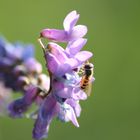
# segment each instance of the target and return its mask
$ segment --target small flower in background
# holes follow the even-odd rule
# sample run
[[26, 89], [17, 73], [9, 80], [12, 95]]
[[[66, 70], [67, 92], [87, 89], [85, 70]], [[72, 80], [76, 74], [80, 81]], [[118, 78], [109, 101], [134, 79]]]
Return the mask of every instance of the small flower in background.
[[41, 90], [37, 87], [33, 85], [30, 85], [26, 91], [26, 93], [24, 93], [24, 96], [18, 99], [17, 99], [11, 103], [10, 104], [8, 110], [9, 108], [9, 115], [14, 118], [24, 117], [24, 114], [27, 110], [28, 112], [29, 107], [31, 106], [33, 102], [35, 102], [38, 97], [38, 93], [39, 94]]
[[[0, 54], [1, 59], [0, 68], [0, 79], [3, 83], [6, 90], [7, 88], [11, 89], [8, 95], [4, 92], [2, 95], [6, 95], [2, 97], [8, 97], [6, 96], [12, 97], [12, 92], [14, 91], [23, 93], [20, 95], [24, 97], [22, 97], [13, 101], [13, 103], [12, 100], [9, 106], [4, 109], [8, 108], [7, 113], [8, 115], [8, 112], [10, 116], [14, 118], [18, 117], [22, 117], [26, 115], [23, 114], [26, 113], [34, 101], [39, 107], [43, 99], [42, 96], [48, 91], [50, 86], [49, 83], [49, 77], [46, 75], [42, 73], [42, 66], [34, 57], [34, 49], [32, 45], [24, 45], [21, 43], [12, 44], [5, 40], [6, 39], [1, 38], [0, 40], [1, 56]], [[4, 105], [2, 101], [0, 102]]]
[[[42, 74], [42, 66], [34, 57], [34, 49], [33, 45], [25, 45], [21, 43], [18, 43], [12, 44], [5, 40], [6, 39], [1, 38], [0, 41], [0, 49], [2, 50], [1, 53], [0, 58], [1, 56], [0, 63], [0, 78], [4, 83], [6, 87], [10, 88], [15, 91], [18, 91], [23, 92], [28, 88], [28, 84], [32, 84], [37, 85], [43, 84], [41, 82], [44, 82], [45, 79], [47, 79], [47, 75], [45, 78], [45, 75], [43, 81], [40, 79]], [[47, 88], [47, 85], [46, 86]]]
[[20, 75], [26, 75], [28, 71], [25, 69], [29, 68], [27, 66], [23, 66], [23, 62], [24, 63], [30, 59], [34, 57], [34, 50], [33, 45], [27, 45], [27, 46], [20, 43], [12, 44], [10, 43], [6, 40], [2, 38], [0, 40], [0, 46], [1, 50], [4, 50], [1, 52], [0, 67], [0, 79], [2, 79], [3, 80], [6, 87], [11, 88], [15, 91], [22, 90], [20, 89], [19, 88], [17, 83], [19, 76]]
[[52, 41], [61, 42], [69, 42], [75, 40], [79, 38], [82, 38], [87, 32], [87, 27], [84, 25], [79, 25], [75, 26], [78, 20], [80, 15], [76, 13], [78, 12], [75, 11], [73, 11], [69, 13], [66, 17], [63, 22], [64, 30], [52, 29], [46, 29], [42, 30], [40, 34], [41, 34], [41, 37], [46, 38]]
[[[24, 94], [21, 98], [17, 99], [10, 103], [9, 108], [8, 106], [9, 114], [12, 118], [19, 118], [27, 116], [32, 118], [35, 112], [35, 116], [36, 115], [36, 111], [40, 105], [41, 105], [43, 101], [45, 96], [46, 96], [48, 91], [50, 87], [49, 83], [49, 79], [46, 75], [42, 74], [38, 76], [39, 80], [39, 83], [33, 84], [31, 83], [27, 85], [27, 89], [25, 90]], [[29, 109], [33, 103], [36, 103], [37, 107], [36, 107], [35, 111], [33, 111], [33, 113], [25, 115], [26, 113]]]

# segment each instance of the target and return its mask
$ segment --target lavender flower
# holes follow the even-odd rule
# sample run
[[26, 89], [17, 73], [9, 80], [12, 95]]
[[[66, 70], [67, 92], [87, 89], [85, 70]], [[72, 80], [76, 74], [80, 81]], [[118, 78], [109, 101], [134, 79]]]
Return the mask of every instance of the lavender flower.
[[46, 38], [53, 41], [60, 42], [69, 42], [75, 40], [76, 40], [83, 37], [87, 32], [87, 27], [83, 25], [79, 25], [75, 26], [78, 20], [80, 15], [76, 13], [78, 12], [75, 11], [73, 11], [69, 13], [64, 20], [63, 24], [64, 28], [64, 30], [52, 29], [45, 29], [41, 31], [41, 37]]
[[[31, 73], [36, 73], [40, 74], [42, 71], [42, 65], [34, 58], [29, 58], [31, 59], [27, 59], [24, 63], [24, 65], [27, 69], [27, 71], [29, 71]], [[31, 68], [31, 66], [32, 66], [32, 67]]]
[[30, 86], [27, 91], [23, 97], [12, 102], [9, 106], [9, 114], [10, 116], [15, 118], [16, 117], [23, 117], [23, 113], [25, 113], [30, 106], [36, 98], [36, 97], [38, 93], [38, 88], [37, 88], [34, 86]]
[[[83, 41], [79, 42], [81, 43], [77, 43], [77, 46], [75, 48], [71, 46], [69, 46], [69, 48], [65, 50], [60, 46], [54, 43], [49, 43], [45, 51], [45, 58], [47, 63], [47, 67], [51, 77], [51, 84], [50, 82], [51, 89], [49, 93], [49, 97], [46, 98], [41, 106], [37, 120], [35, 124], [35, 127], [33, 131], [33, 138], [39, 140], [43, 138], [48, 136], [48, 132], [50, 123], [52, 119], [56, 116], [63, 122], [66, 122], [71, 121], [75, 126], [79, 127], [79, 125], [76, 117], [79, 117], [81, 112], [81, 108], [79, 104], [79, 100], [83, 100], [87, 99], [87, 95], [85, 93], [80, 87], [80, 83], [81, 77], [79, 77], [78, 73], [73, 70], [79, 67], [84, 63], [91, 57], [92, 57], [92, 53], [91, 53], [87, 51], [81, 51], [80, 53], [80, 50], [83, 46]], [[78, 48], [77, 49], [73, 54], [69, 53], [74, 49]], [[50, 102], [54, 103], [53, 104], [52, 106]]]
[[0, 47], [1, 51], [0, 58], [1, 56], [0, 65], [0, 80], [3, 81], [6, 88], [10, 88], [11, 90], [11, 94], [9, 95], [12, 95], [12, 90], [21, 92], [23, 97], [20, 98], [15, 100], [11, 103], [9, 102], [10, 104], [8, 108], [9, 114], [12, 117], [23, 117], [30, 107], [34, 102], [39, 106], [41, 104], [45, 94], [49, 89], [50, 85], [49, 84], [49, 79], [46, 75], [42, 73], [42, 66], [34, 57], [34, 51], [33, 46], [29, 45], [26, 46], [20, 43], [11, 44], [4, 39], [2, 37], [0, 40]]
[[[86, 74], [84, 73], [80, 74], [80, 70], [87, 64], [87, 61], [94, 55], [88, 51], [81, 51], [88, 39], [83, 38], [87, 32], [87, 27], [83, 25], [76, 25], [79, 18], [79, 14], [75, 11], [71, 11], [66, 17], [63, 22], [64, 30], [52, 29], [45, 29], [41, 31], [39, 40], [41, 45], [43, 48], [46, 65], [49, 75], [49, 77], [42, 73], [42, 67], [40, 63], [34, 58], [34, 50], [32, 45], [28, 45], [26, 46], [20, 43], [11, 44], [5, 40], [0, 39], [0, 80], [4, 82], [5, 86], [15, 91], [19, 91], [22, 93], [20, 98], [12, 101], [8, 106], [8, 112], [10, 117], [15, 118], [27, 117], [35, 119], [35, 122], [33, 132], [33, 139], [40, 140], [47, 137], [51, 121], [56, 117], [62, 122], [67, 122], [71, 121], [77, 128], [79, 125], [77, 118], [80, 117], [81, 111], [80, 100], [86, 100], [87, 96], [86, 91], [82, 89], [81, 82]], [[45, 48], [41, 41], [41, 37], [42, 38], [46, 38], [52, 41], [59, 42], [64, 42], [68, 43], [65, 49], [53, 42], [49, 42]], [[35, 109], [31, 114], [27, 114], [29, 109], [34, 102], [37, 105]], [[0, 104], [4, 104], [6, 100], [6, 96], [1, 96], [3, 94], [0, 94]], [[90, 75], [90, 80], [88, 83], [92, 82], [94, 78], [90, 74], [88, 71], [88, 75]]]
[[5, 39], [1, 37], [0, 38], [0, 58], [4, 57], [6, 55], [5, 44]]
[[[26, 92], [26, 90], [30, 84], [42, 86], [41, 83], [37, 83], [40, 82], [42, 82], [48, 78], [44, 76], [45, 77], [44, 79], [40, 81], [40, 75], [42, 75], [42, 66], [34, 57], [34, 49], [33, 45], [25, 45], [21, 43], [16, 43], [12, 44], [5, 40], [6, 39], [1, 38], [0, 41], [0, 47], [1, 51], [0, 58], [1, 56], [0, 63], [0, 80], [4, 81], [5, 86], [12, 89], [12, 90], [22, 92]], [[48, 87], [48, 84], [46, 84], [46, 87]], [[43, 87], [44, 89], [44, 84]]]
[[[82, 51], [80, 52], [76, 51], [76, 48], [75, 48], [75, 52], [77, 52], [74, 56], [70, 54], [68, 57], [67, 52], [69, 51], [66, 51], [61, 47], [58, 45], [54, 43], [49, 43], [47, 47], [49, 51], [45, 54], [46, 59], [47, 63], [48, 61], [47, 66], [50, 72], [54, 75], [59, 76], [57, 77], [64, 75], [64, 74], [73, 70], [84, 63], [85, 62], [91, 57], [92, 57], [92, 53], [87, 51]], [[71, 50], [73, 49], [69, 47]], [[77, 48], [77, 50], [78, 49], [80, 48]]]
[[33, 138], [37, 140], [39, 140], [43, 138], [46, 138], [48, 136], [49, 124], [50, 124], [52, 119], [55, 117], [58, 111], [59, 110], [57, 101], [56, 100], [53, 96], [53, 95], [50, 94], [44, 101], [40, 108], [37, 120], [36, 120], [34, 129], [33, 130]]
[[[69, 104], [64, 102], [63, 99], [63, 98], [56, 97], [55, 93], [51, 92], [47, 98], [44, 101], [39, 110], [38, 118], [37, 119], [35, 123], [35, 126], [33, 130], [33, 138], [39, 140], [48, 136], [48, 134], [49, 126], [53, 118], [56, 116], [62, 121], [65, 122], [72, 121], [75, 126], [79, 127], [79, 125], [77, 121], [76, 116], [79, 116], [80, 114], [81, 109], [78, 105], [77, 107], [75, 102], [75, 104], [71, 102], [72, 104], [72, 106]], [[70, 101], [68, 102], [70, 103]]]
[[[23, 66], [23, 64], [28, 62], [29, 60], [33, 59], [34, 55], [34, 50], [32, 45], [27, 45], [27, 46], [20, 43], [18, 43], [12, 44], [5, 40], [6, 39], [1, 38], [0, 41], [0, 47], [1, 51], [0, 58], [1, 56], [0, 63], [0, 78], [3, 82], [4, 81], [5, 86], [14, 90], [15, 91], [21, 91], [21, 89], [22, 88], [18, 87], [18, 80], [19, 76], [22, 76], [28, 73], [30, 71], [28, 70], [30, 66]], [[33, 66], [36, 64], [34, 63], [35, 64], [31, 66]], [[37, 62], [36, 63], [37, 65]]]
[[8, 58], [13, 60], [14, 61], [19, 60], [24, 61], [30, 59], [28, 58], [33, 58], [34, 56], [34, 50], [33, 45], [29, 44], [30, 45], [25, 45], [21, 43], [17, 43], [13, 44], [6, 42], [5, 47], [7, 55]]

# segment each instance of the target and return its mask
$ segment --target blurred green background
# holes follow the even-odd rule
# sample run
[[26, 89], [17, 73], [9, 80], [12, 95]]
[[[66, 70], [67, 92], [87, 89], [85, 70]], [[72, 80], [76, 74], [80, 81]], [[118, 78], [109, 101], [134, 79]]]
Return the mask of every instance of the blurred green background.
[[[78, 140], [76, 139], [85, 140], [85, 139], [92, 140], [140, 140], [140, 65], [140, 0], [63, 0], [0, 0], [0, 33], [4, 35], [8, 40], [13, 42], [20, 39], [26, 43], [30, 42], [36, 45], [36, 58], [44, 65], [45, 65], [42, 52], [37, 41], [40, 30], [47, 27], [52, 28], [63, 28], [62, 25], [63, 20], [67, 13], [73, 10], [77, 10], [81, 15], [79, 22], [80, 24], [84, 24], [88, 26], [89, 31], [86, 37], [88, 38], [88, 42], [85, 48], [86, 49], [94, 52], [94, 57], [93, 61], [95, 65], [95, 76], [96, 80], [93, 87], [93, 94], [87, 101], [81, 102], [83, 110], [80, 119], [79, 117], [80, 128], [76, 128], [70, 123], [64, 124], [56, 120], [54, 120], [50, 128], [48, 140], [59, 140], [57, 139], [66, 140]], [[34, 121], [25, 119], [18, 119], [0, 118], [0, 140], [32, 140], [31, 135]]]

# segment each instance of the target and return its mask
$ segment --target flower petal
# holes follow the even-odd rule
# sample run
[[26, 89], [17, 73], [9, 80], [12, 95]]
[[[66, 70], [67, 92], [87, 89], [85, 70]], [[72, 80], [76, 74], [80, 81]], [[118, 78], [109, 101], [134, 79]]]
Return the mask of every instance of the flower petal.
[[81, 111], [82, 110], [80, 104], [77, 102], [76, 106], [74, 108], [75, 113], [77, 117], [80, 117]]
[[43, 88], [47, 91], [49, 90], [50, 86], [50, 79], [47, 75], [43, 74], [40, 74], [38, 78], [40, 82], [40, 84], [42, 87]]
[[30, 58], [24, 62], [24, 64], [28, 71], [32, 73], [36, 72], [37, 73], [41, 73], [42, 71], [42, 67], [40, 63], [34, 58]]
[[54, 74], [58, 74], [57, 73], [59, 69], [58, 69], [60, 64], [58, 60], [57, 60], [55, 56], [50, 53], [48, 53], [47, 55], [46, 53], [46, 58], [48, 70], [53, 74], [56, 75]]
[[[22, 59], [22, 55], [24, 48], [23, 47], [19, 45], [15, 45], [15, 47], [13, 44], [7, 43], [5, 46], [5, 47], [7, 54], [8, 58], [15, 60], [18, 59]], [[13, 54], [13, 52], [14, 52], [14, 53]]]
[[25, 92], [25, 96], [23, 96], [23, 98], [18, 99], [14, 101], [10, 104], [8, 108], [9, 110], [9, 115], [12, 117], [22, 117], [24, 112], [28, 111], [27, 110], [33, 102], [35, 99], [37, 92], [37, 88], [33, 86], [30, 86], [26, 93]]
[[6, 47], [5, 49], [6, 40], [4, 38], [0, 37], [0, 57], [5, 57], [6, 55]]
[[68, 59], [65, 53], [63, 48], [57, 44], [55, 43], [48, 43], [48, 46], [47, 46], [50, 53], [53, 54], [60, 63], [64, 63], [64, 61], [66, 61]]
[[73, 58], [68, 58], [68, 57], [65, 53], [63, 49], [58, 45], [53, 43], [49, 43], [48, 48], [49, 52], [50, 53], [46, 52], [46, 59], [48, 67], [49, 70], [54, 74], [58, 76], [58, 75], [61, 76], [65, 74], [66, 72], [70, 72], [73, 69], [77, 67], [78, 67], [79, 63], [79, 61], [77, 59]]
[[68, 104], [72, 107], [73, 107], [74, 110], [77, 117], [80, 117], [81, 111], [81, 107], [79, 103], [79, 101], [77, 101], [71, 98], [72, 99], [67, 99], [66, 102]]
[[83, 63], [92, 57], [93, 55], [91, 52], [87, 51], [82, 51], [78, 53], [75, 55], [75, 57], [79, 62]]
[[27, 105], [31, 105], [36, 98], [38, 93], [38, 87], [34, 86], [35, 85], [30, 85], [28, 88], [28, 89], [23, 98], [25, 102]]
[[68, 104], [65, 103], [60, 106], [60, 111], [58, 115], [58, 117], [61, 121], [68, 122], [69, 120], [77, 127], [79, 127], [79, 125], [74, 111], [72, 107]]
[[66, 87], [64, 88], [59, 91], [55, 92], [55, 94], [61, 98], [71, 98], [72, 96], [72, 88], [70, 87]]
[[68, 55], [72, 57], [73, 56], [77, 54], [75, 53], [78, 53], [86, 43], [87, 41], [87, 39], [79, 38], [79, 39], [69, 42], [68, 46], [66, 48], [66, 53], [70, 54]]
[[25, 48], [23, 51], [22, 56], [24, 60], [26, 60], [30, 58], [34, 57], [34, 49], [32, 45], [29, 45], [26, 47]]
[[17, 118], [18, 117], [22, 117], [24, 112], [27, 111], [28, 107], [28, 106], [25, 102], [23, 98], [19, 99], [18, 99], [14, 101], [10, 104], [8, 108], [10, 117]]
[[77, 22], [79, 18], [79, 14], [76, 13], [76, 11], [73, 11], [69, 13], [65, 18], [63, 24], [65, 31], [69, 31], [68, 32], [74, 27]]
[[52, 41], [61, 42], [66, 42], [68, 40], [68, 36], [66, 32], [64, 30], [50, 29], [45, 29], [41, 31], [40, 36], [44, 38], [46, 38]]
[[75, 93], [71, 94], [74, 96], [72, 98], [76, 100], [86, 100], [87, 98], [87, 96], [85, 92], [79, 88], [76, 88], [72, 91]]
[[75, 68], [78, 67], [79, 64], [77, 60], [73, 58], [71, 58], [67, 60], [64, 64], [65, 65], [69, 65], [70, 70], [68, 71], [70, 71]]
[[56, 80], [58, 79], [54, 79], [52, 80], [53, 88], [52, 90], [55, 92], [58, 92], [64, 89], [64, 83], [60, 81]]
[[76, 67], [74, 66], [78, 64], [77, 62], [79, 61], [73, 59], [69, 59], [64, 63], [59, 62], [57, 58], [53, 55], [51, 53], [47, 53], [49, 54], [46, 54], [46, 58], [48, 70], [57, 77], [63, 76], [66, 72], [69, 72], [74, 68], [72, 67]]
[[83, 25], [78, 25], [74, 27], [71, 33], [71, 40], [75, 40], [79, 38], [81, 38], [86, 35], [87, 31], [87, 27]]
[[59, 110], [59, 106], [58, 106], [56, 101], [54, 97], [53, 97], [51, 93], [50, 96], [47, 97], [44, 101], [44, 102], [41, 107], [39, 113], [38, 117], [33, 130], [33, 138], [37, 140], [39, 140], [48, 136], [49, 124], [50, 126], [51, 121], [55, 116], [58, 112]]

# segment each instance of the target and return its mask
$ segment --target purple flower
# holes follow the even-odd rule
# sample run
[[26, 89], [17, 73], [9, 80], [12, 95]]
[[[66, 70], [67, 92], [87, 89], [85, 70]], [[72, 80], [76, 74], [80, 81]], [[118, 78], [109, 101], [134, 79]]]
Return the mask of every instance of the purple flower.
[[71, 99], [71, 98], [78, 101], [79, 100], [86, 100], [87, 98], [87, 96], [83, 90], [81, 90], [79, 85], [80, 83], [81, 78], [80, 78], [76, 72], [71, 72], [73, 73], [66, 73], [65, 76], [61, 77], [52, 77], [52, 82], [53, 88], [52, 90], [56, 97], [58, 97], [66, 99]]
[[[54, 43], [49, 43], [47, 47], [48, 49], [45, 54], [45, 57], [47, 62], [47, 66], [50, 72], [54, 75], [59, 77], [63, 75], [68, 72], [72, 72], [71, 71], [79, 66], [85, 62], [90, 58], [92, 57], [92, 53], [87, 51], [79, 51], [81, 52], [75, 51], [77, 53], [72, 57], [71, 57], [72, 55], [67, 56], [68, 51], [66, 51], [61, 47], [58, 45]], [[77, 49], [78, 50], [79, 50], [78, 46]], [[71, 50], [73, 49], [71, 48], [70, 48]]]
[[50, 126], [51, 121], [56, 115], [58, 111], [59, 110], [57, 101], [56, 100], [51, 93], [44, 101], [40, 108], [37, 120], [36, 119], [35, 125], [33, 131], [33, 138], [37, 140], [43, 139], [44, 138], [48, 136], [49, 124]]
[[42, 73], [38, 75], [39, 85], [41, 87], [47, 91], [49, 91], [50, 85], [50, 78], [45, 74]]
[[80, 52], [82, 48], [83, 48], [87, 41], [87, 39], [81, 38], [78, 39], [70, 42], [69, 42], [67, 46], [65, 51], [68, 56], [71, 57], [75, 56], [78, 52]]
[[34, 58], [31, 58], [27, 59], [24, 63], [25, 68], [26, 67], [28, 72], [31, 73], [41, 73], [42, 71], [42, 65]]
[[8, 108], [9, 112], [9, 114], [10, 116], [15, 118], [18, 117], [23, 117], [23, 112], [24, 114], [31, 105], [36, 98], [37, 96], [38, 91], [37, 87], [33, 86], [30, 86], [29, 88], [23, 97], [14, 101], [10, 104]]
[[[78, 73], [73, 70], [78, 67], [79, 67], [92, 56], [92, 53], [91, 53], [87, 51], [80, 51], [86, 41], [82, 39], [80, 39], [75, 42], [71, 43], [67, 49], [65, 50], [60, 46], [54, 43], [49, 43], [46, 49], [45, 54], [47, 65], [50, 74], [50, 78], [51, 84], [50, 82], [51, 89], [49, 93], [49, 95], [43, 102], [40, 109], [39, 110], [38, 118], [37, 118], [33, 132], [33, 137], [38, 140], [48, 136], [48, 129], [52, 119], [56, 116], [63, 122], [67, 122], [70, 121], [77, 127], [79, 127], [78, 120], [77, 122], [77, 117], [79, 117], [81, 112], [81, 108], [79, 104], [79, 100], [83, 100], [87, 99], [87, 95], [85, 93], [80, 87], [80, 83], [81, 77], [79, 77]], [[74, 48], [75, 51], [72, 55], [71, 52]], [[73, 46], [71, 45], [76, 44]]]
[[2, 37], [0, 37], [0, 58], [3, 57], [5, 57], [6, 53], [5, 46], [5, 39]]
[[[80, 115], [81, 110], [80, 106], [77, 101], [70, 99], [65, 101], [65, 102], [58, 100], [59, 97], [56, 97], [55, 93], [51, 92], [49, 96], [45, 99], [39, 110], [39, 112], [37, 120], [36, 119], [35, 125], [33, 131], [33, 138], [37, 140], [39, 140], [48, 136], [49, 126], [53, 118], [57, 116], [60, 121], [66, 122], [71, 121], [75, 126], [79, 127], [79, 125], [76, 117], [79, 117]], [[61, 97], [60, 99], [62, 99]]]
[[66, 102], [68, 104], [72, 107], [75, 113], [76, 117], [80, 117], [81, 111], [81, 107], [78, 100], [75, 100], [71, 98], [69, 99], [67, 99]]
[[7, 41], [5, 45], [6, 53], [8, 58], [14, 61], [19, 60], [25, 61], [26, 60], [30, 58], [34, 57], [34, 50], [33, 45], [25, 45], [21, 43], [18, 43], [12, 44], [8, 42]]
[[[70, 79], [71, 74], [70, 76], [66, 76], [65, 78], [61, 77], [57, 78], [58, 77], [52, 76], [51, 78], [52, 83], [51, 84], [52, 88], [49, 94], [43, 102], [39, 110], [38, 118], [37, 119], [35, 123], [35, 126], [33, 130], [33, 138], [37, 140], [39, 140], [48, 136], [49, 126], [53, 118], [57, 116], [60, 121], [65, 122], [71, 121], [76, 127], [79, 127], [79, 125], [76, 117], [78, 117], [80, 116], [81, 108], [79, 104], [79, 100], [82, 99], [86, 99], [87, 95], [83, 92], [80, 93], [79, 90], [75, 90], [75, 89], [79, 89], [78, 87], [74, 86], [79, 80], [78, 78], [76, 81], [73, 75]], [[85, 98], [80, 98], [83, 96]], [[76, 94], [78, 95], [80, 96], [76, 96]], [[82, 95], [83, 93], [84, 95], [84, 96]]]
[[[45, 48], [39, 37], [40, 44], [43, 48], [45, 60], [46, 60], [46, 66], [50, 77], [48, 77], [42, 73], [42, 67], [40, 63], [34, 58], [34, 48], [30, 45], [23, 48], [24, 44], [18, 43], [12, 44], [7, 42], [0, 39], [0, 51], [1, 49], [0, 58], [1, 58], [0, 63], [0, 80], [2, 79], [7, 87], [9, 87], [13, 90], [23, 92], [22, 97], [11, 102], [8, 107], [8, 112], [10, 117], [16, 118], [25, 116], [31, 118], [35, 119], [35, 122], [33, 132], [33, 139], [40, 140], [48, 136], [49, 127], [52, 120], [56, 117], [63, 122], [67, 122], [71, 121], [76, 127], [80, 127], [77, 118], [81, 115], [81, 111], [80, 100], [87, 100], [87, 95], [81, 85], [83, 79], [86, 74], [86, 70], [83, 71], [83, 75], [80, 75], [80, 70], [86, 66], [87, 62], [93, 55], [91, 52], [82, 50], [86, 43], [88, 39], [83, 38], [87, 32], [87, 27], [83, 25], [76, 25], [79, 18], [79, 14], [75, 11], [71, 11], [66, 17], [63, 22], [64, 30], [54, 29], [46, 29], [42, 30], [40, 34], [42, 38], [46, 38], [52, 41], [59, 42], [64, 42], [68, 43], [65, 49], [55, 43], [50, 42]], [[34, 102], [37, 105], [34, 111], [30, 114], [25, 114]], [[92, 82], [92, 74], [89, 82]], [[0, 99], [0, 104], [3, 103]]]
[[53, 41], [60, 42], [69, 42], [83, 37], [87, 32], [87, 27], [83, 25], [79, 25], [75, 26], [78, 20], [80, 15], [76, 13], [78, 12], [75, 11], [73, 11], [69, 13], [64, 20], [63, 24], [64, 28], [64, 30], [52, 29], [45, 29], [41, 31], [41, 37], [46, 38]]
[[73, 108], [71, 107], [72, 106], [66, 103], [62, 103], [64, 104], [60, 104], [60, 111], [58, 113], [58, 119], [59, 119], [63, 122], [67, 122], [71, 121], [76, 127], [79, 127], [78, 121], [77, 120], [76, 115]]
[[[40, 64], [35, 60], [34, 55], [34, 49], [32, 45], [25, 45], [21, 43], [17, 43], [13, 44], [9, 43], [9, 42], [2, 38], [0, 38], [0, 74], [0, 79], [5, 82], [4, 83], [6, 87], [10, 88], [15, 91], [22, 91], [21, 87], [18, 86], [18, 80], [19, 76], [24, 76], [22, 75], [28, 74], [32, 72], [40, 73], [42, 70], [42, 68]], [[23, 65], [24, 63], [24, 67]], [[32, 68], [31, 66], [32, 64]], [[20, 69], [19, 67], [20, 65]]]

